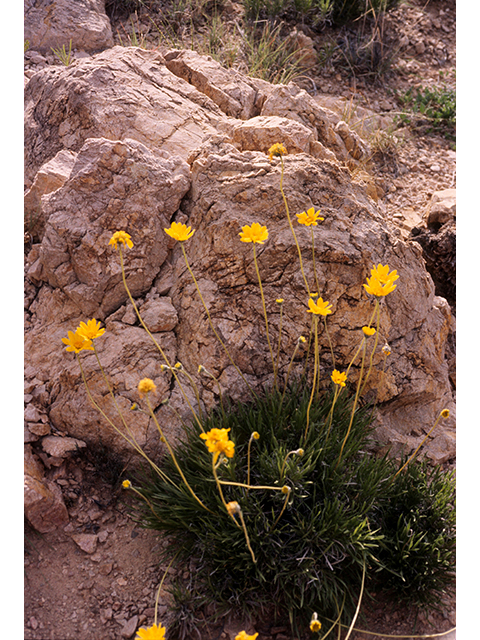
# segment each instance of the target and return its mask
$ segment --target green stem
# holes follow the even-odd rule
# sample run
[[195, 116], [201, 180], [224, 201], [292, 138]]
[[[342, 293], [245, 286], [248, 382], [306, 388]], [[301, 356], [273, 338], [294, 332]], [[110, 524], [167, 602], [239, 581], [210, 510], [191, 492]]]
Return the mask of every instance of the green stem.
[[364, 558], [362, 578], [361, 587], [359, 598], [355, 613], [350, 626], [347, 634], [344, 639], [345, 640], [349, 639], [353, 629], [360, 610], [363, 594], [365, 580], [366, 568], [366, 562]]
[[169, 569], [178, 555], [178, 551], [177, 553], [172, 559], [166, 569], [164, 573], [161, 581], [158, 588], [155, 602], [155, 606], [154, 623], [157, 627], [157, 612], [160, 593], [160, 592]]
[[278, 341], [276, 359], [276, 364], [274, 370], [274, 386], [277, 387], [277, 379], [279, 367], [279, 362], [281, 342], [282, 325], [283, 313], [283, 302], [280, 305], [280, 313], [279, 328]]
[[259, 283], [259, 287], [261, 296], [263, 311], [265, 320], [266, 330], [266, 336], [269, 349], [272, 361], [272, 364], [274, 372], [274, 386], [277, 387], [276, 372], [275, 361], [271, 344], [269, 335], [269, 331], [268, 320], [265, 301], [261, 279], [257, 261], [255, 243], [253, 245], [253, 254], [255, 267]]
[[315, 256], [314, 237], [314, 233], [313, 226], [311, 226], [312, 248], [312, 259], [315, 281], [317, 293], [320, 295], [320, 289], [317, 276], [315, 260]]
[[291, 489], [285, 494], [285, 498], [282, 509], [272, 526], [269, 531], [270, 534], [274, 529], [283, 514], [288, 503], [289, 498], [291, 493]]

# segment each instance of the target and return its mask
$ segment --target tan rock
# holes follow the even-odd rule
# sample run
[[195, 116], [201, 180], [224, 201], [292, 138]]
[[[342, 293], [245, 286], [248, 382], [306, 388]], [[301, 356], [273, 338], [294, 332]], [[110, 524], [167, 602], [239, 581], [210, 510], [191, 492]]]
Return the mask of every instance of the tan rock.
[[149, 289], [167, 255], [167, 237], [164, 230], [189, 187], [189, 167], [183, 160], [164, 151], [149, 149], [134, 140], [113, 141], [101, 139], [88, 139], [77, 155], [76, 161], [69, 178], [60, 189], [43, 198], [43, 209], [46, 221], [45, 233], [39, 250], [39, 263], [31, 266], [36, 278], [64, 291], [85, 315], [103, 318], [127, 299], [121, 278], [118, 251], [108, 244], [115, 230], [124, 230], [134, 235], [134, 248], [126, 251], [125, 258], [128, 282], [134, 297]]
[[86, 443], [77, 439], [69, 437], [62, 437], [50, 435], [42, 439], [42, 447], [45, 452], [51, 456], [61, 458], [67, 457], [73, 452], [79, 451], [81, 449], [86, 447]]
[[277, 142], [282, 142], [286, 147], [289, 153], [310, 153], [310, 145], [315, 139], [313, 131], [297, 121], [276, 116], [257, 116], [235, 126], [233, 132], [233, 142], [243, 151], [247, 150], [260, 151], [267, 154], [270, 147]]
[[32, 77], [25, 90], [25, 138], [26, 178], [32, 180], [40, 167], [63, 149], [79, 151], [87, 138], [102, 137], [112, 140], [135, 139], [153, 150], [162, 149], [185, 158], [207, 136], [231, 130], [229, 119], [210, 98], [167, 69], [160, 53], [137, 48], [117, 46], [90, 58], [80, 60], [70, 67], [50, 67], [40, 71]]
[[446, 189], [444, 190], [435, 192], [432, 196], [424, 216], [426, 220], [427, 226], [439, 226], [448, 222], [455, 222], [456, 218], [456, 189]]
[[226, 115], [243, 120], [259, 115], [267, 92], [271, 85], [258, 79], [248, 77], [232, 69], [226, 69], [209, 56], [203, 56], [191, 50], [173, 50], [165, 54], [166, 66], [171, 72], [194, 86], [201, 92], [213, 100]]
[[74, 534], [71, 536], [74, 541], [78, 546], [81, 549], [87, 554], [91, 554], [95, 553], [97, 546], [98, 540], [98, 536], [95, 534], [91, 534], [82, 533], [78, 534]]
[[69, 522], [69, 516], [60, 490], [56, 484], [47, 480], [43, 476], [43, 471], [40, 463], [32, 456], [31, 451], [26, 453], [25, 458], [24, 483], [24, 510], [25, 516], [35, 530], [45, 534], [65, 525]]
[[69, 42], [71, 38], [73, 49], [83, 49], [87, 51], [98, 51], [114, 45], [110, 22], [105, 12], [105, 0], [77, 0], [73, 2], [66, 0], [47, 0], [40, 3], [28, 3], [25, 9], [24, 32], [24, 38], [29, 41], [31, 49], [50, 52], [50, 49], [65, 46], [68, 52]]
[[43, 165], [37, 173], [32, 185], [25, 194], [24, 203], [24, 211], [25, 217], [28, 222], [28, 227], [35, 236], [42, 238], [45, 224], [42, 208], [41, 199], [43, 195], [53, 192], [62, 186], [70, 175], [77, 154], [67, 150], [63, 150], [58, 152], [54, 158]]

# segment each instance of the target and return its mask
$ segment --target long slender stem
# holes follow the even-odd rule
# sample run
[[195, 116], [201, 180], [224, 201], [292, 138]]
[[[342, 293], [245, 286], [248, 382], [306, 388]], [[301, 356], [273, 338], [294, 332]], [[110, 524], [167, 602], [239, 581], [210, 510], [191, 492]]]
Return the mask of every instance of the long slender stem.
[[225, 352], [231, 363], [234, 367], [254, 396], [257, 397], [251, 386], [247, 381], [242, 373], [235, 363], [223, 341], [214, 327], [209, 310], [205, 302], [197, 281], [188, 261], [186, 253], [182, 241], [181, 243], [181, 247], [185, 262], [188, 270], [192, 278], [201, 301], [206, 313], [209, 324], [214, 334], [222, 346]]
[[307, 410], [306, 425], [305, 433], [303, 439], [304, 444], [306, 441], [309, 428], [310, 415], [310, 411], [314, 396], [315, 392], [316, 382], [318, 363], [318, 320], [317, 316], [314, 316], [314, 370], [313, 375], [312, 390]]
[[153, 411], [149, 398], [149, 394], [147, 392], [146, 397], [147, 405], [151, 416], [160, 434], [162, 440], [165, 444], [180, 475], [183, 481], [190, 492], [197, 502], [205, 509], [210, 512], [212, 511], [207, 508], [195, 493], [189, 484], [182, 471], [178, 463], [173, 450], [165, 436]]
[[353, 405], [348, 428], [347, 432], [342, 444], [338, 460], [336, 464], [335, 469], [337, 468], [340, 463], [343, 451], [351, 430], [358, 400], [363, 374], [365, 358], [365, 346], [366, 342], [364, 339], [362, 342], [364, 348], [363, 349], [361, 368], [357, 385], [356, 393]]
[[84, 385], [89, 399], [94, 407], [104, 418], [110, 425], [122, 438], [128, 442], [130, 446], [136, 450], [139, 454], [147, 460], [147, 461], [158, 474], [161, 477], [165, 480], [178, 488], [176, 484], [147, 456], [132, 436], [132, 441], [120, 430], [106, 414], [100, 406], [96, 403], [91, 394], [86, 378], [85, 373], [78, 354], [76, 354], [77, 359], [80, 369]]
[[316, 289], [319, 295], [320, 295], [320, 289], [317, 276], [315, 260], [315, 252], [314, 239], [314, 235], [313, 224], [311, 227], [312, 249], [312, 263], [314, 274], [315, 279]]
[[359, 596], [359, 600], [356, 609], [355, 613], [350, 626], [347, 634], [344, 640], [348, 640], [352, 632], [355, 623], [359, 613], [363, 596], [364, 585], [365, 581], [366, 567], [366, 561], [364, 560], [362, 577], [361, 588]]
[[285, 494], [285, 498], [282, 509], [272, 526], [269, 531], [269, 533], [271, 533], [279, 521], [284, 512], [286, 507], [288, 503], [291, 492], [291, 490], [290, 490]]
[[327, 326], [327, 316], [324, 316], [324, 326], [327, 337], [329, 343], [332, 359], [332, 363], [334, 370], [336, 366], [335, 363], [335, 358], [332, 344], [331, 340]]
[[221, 486], [221, 483], [218, 478], [216, 471], [216, 462], [215, 455], [213, 455], [212, 458], [212, 467], [213, 473], [221, 499], [228, 512], [228, 509], [227, 504], [225, 499], [223, 493]]
[[162, 587], [167, 574], [168, 574], [168, 571], [176, 558], [178, 554], [178, 551], [177, 553], [172, 559], [166, 569], [164, 573], [161, 581], [158, 588], [155, 603], [155, 605], [154, 624], [157, 625], [157, 612], [160, 593]]
[[376, 303], [374, 312], [377, 316], [376, 328], [375, 339], [374, 345], [371, 351], [369, 364], [369, 368], [362, 386], [360, 393], [362, 395], [373, 367], [373, 357], [375, 352], [378, 345], [379, 333], [380, 315], [378, 298], [376, 299]]
[[274, 386], [277, 387], [277, 379], [279, 368], [279, 362], [281, 342], [282, 327], [283, 313], [283, 303], [280, 303], [280, 312], [279, 327], [278, 342], [277, 347], [276, 362], [274, 370]]
[[267, 315], [265, 300], [263, 290], [259, 269], [256, 255], [256, 251], [255, 244], [253, 244], [253, 252], [254, 262], [256, 270], [259, 283], [259, 287], [261, 296], [263, 311], [265, 320], [266, 330], [266, 336], [269, 349], [272, 361], [272, 365], [274, 372], [274, 386], [277, 387], [276, 372], [275, 361], [271, 344], [269, 334], [268, 316]]
[[198, 425], [202, 428], [201, 422], [198, 417], [192, 406], [174, 369], [170, 363], [165, 353], [152, 334], [143, 320], [138, 309], [127, 284], [124, 266], [123, 255], [121, 245], [119, 245], [119, 252], [123, 284], [138, 319], [144, 329], [159, 351], [168, 366], [172, 372], [184, 398], [188, 405]]
[[304, 281], [307, 292], [310, 296], [310, 291], [304, 270], [303, 265], [300, 247], [292, 224], [288, 204], [288, 202], [283, 189], [284, 169], [284, 164], [282, 155], [280, 156], [281, 164], [281, 168], [280, 189], [284, 203], [288, 220], [289, 225], [296, 245], [299, 258], [300, 266]]
[[404, 464], [395, 474], [392, 478], [391, 483], [398, 474], [414, 459], [419, 450], [435, 428], [438, 424], [439, 421], [443, 414], [439, 414], [434, 424], [423, 439], [414, 452], [408, 459]]

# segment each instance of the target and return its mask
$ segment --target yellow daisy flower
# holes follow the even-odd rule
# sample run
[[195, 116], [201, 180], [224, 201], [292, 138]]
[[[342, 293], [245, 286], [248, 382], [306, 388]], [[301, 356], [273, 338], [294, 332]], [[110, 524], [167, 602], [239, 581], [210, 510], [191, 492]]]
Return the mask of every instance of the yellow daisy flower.
[[320, 296], [316, 302], [311, 298], [309, 298], [308, 303], [309, 308], [308, 312], [317, 315], [327, 316], [327, 315], [332, 313], [331, 309], [332, 305], [326, 301], [325, 302]]
[[205, 443], [210, 453], [214, 453], [214, 461], [216, 461], [221, 452], [230, 459], [234, 456], [234, 449], [235, 445], [234, 442], [228, 439], [228, 433], [231, 429], [224, 429], [213, 428], [209, 432], [200, 434], [200, 437], [206, 441]]
[[193, 236], [195, 230], [192, 231], [190, 226], [187, 227], [185, 224], [181, 223], [172, 222], [170, 228], [168, 229], [165, 228], [164, 231], [171, 237], [180, 242], [186, 241]]
[[303, 212], [296, 215], [298, 219], [298, 223], [303, 225], [310, 226], [317, 226], [317, 220], [323, 222], [324, 218], [320, 216], [320, 211], [315, 212], [314, 207], [311, 207], [307, 212]]
[[276, 157], [280, 157], [287, 154], [288, 153], [286, 148], [283, 144], [279, 143], [275, 143], [275, 144], [271, 146], [268, 153], [269, 155], [269, 159], [272, 160], [274, 156]]
[[334, 383], [342, 387], [346, 387], [346, 382], [347, 376], [345, 372], [339, 372], [338, 370], [334, 370], [332, 373], [331, 378]]
[[147, 394], [152, 391], [156, 391], [156, 386], [152, 380], [148, 378], [144, 378], [139, 382], [138, 386], [138, 390], [140, 394]]
[[83, 350], [94, 350], [92, 342], [90, 339], [86, 338], [77, 331], [73, 332], [68, 330], [68, 338], [62, 338], [62, 342], [67, 345], [66, 351], [78, 353]]
[[137, 634], [135, 640], [164, 640], [165, 636], [166, 628], [161, 625], [161, 623], [158, 627], [155, 623], [151, 627], [145, 628], [141, 628], [137, 630]]
[[101, 336], [105, 332], [105, 328], [100, 328], [100, 322], [95, 320], [96, 319], [92, 319], [87, 321], [87, 323], [81, 321], [76, 333], [85, 337], [86, 339], [91, 340]]
[[262, 244], [267, 240], [268, 236], [268, 232], [267, 227], [255, 222], [250, 226], [246, 225], [242, 227], [242, 231], [239, 235], [242, 242], [246, 242], [247, 243], [251, 242], [255, 243]]
[[363, 326], [365, 327], [362, 327], [362, 330], [365, 336], [369, 337], [375, 334], [376, 333], [376, 329], [372, 327]]
[[259, 634], [257, 633], [251, 634], [253, 635], [248, 635], [245, 631], [241, 631], [240, 633], [236, 635], [235, 640], [256, 640]]
[[133, 243], [129, 234], [123, 231], [116, 231], [113, 235], [109, 242], [109, 245], [113, 245], [117, 250], [119, 243], [129, 248], [133, 248]]

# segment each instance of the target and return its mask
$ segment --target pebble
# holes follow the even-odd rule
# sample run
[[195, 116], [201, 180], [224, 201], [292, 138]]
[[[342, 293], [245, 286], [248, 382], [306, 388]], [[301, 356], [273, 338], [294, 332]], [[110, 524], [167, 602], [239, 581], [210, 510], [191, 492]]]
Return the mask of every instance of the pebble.
[[138, 622], [138, 616], [134, 615], [131, 619], [126, 622], [120, 633], [123, 638], [131, 638], [135, 632], [137, 628]]

